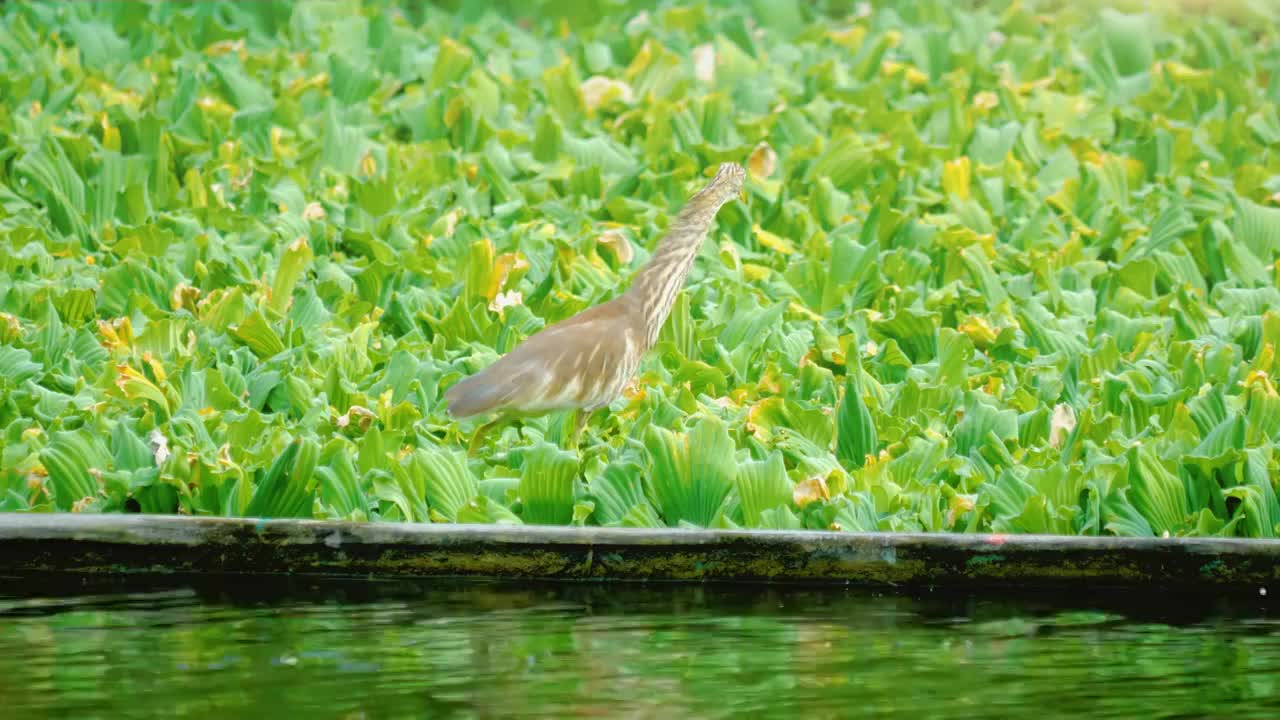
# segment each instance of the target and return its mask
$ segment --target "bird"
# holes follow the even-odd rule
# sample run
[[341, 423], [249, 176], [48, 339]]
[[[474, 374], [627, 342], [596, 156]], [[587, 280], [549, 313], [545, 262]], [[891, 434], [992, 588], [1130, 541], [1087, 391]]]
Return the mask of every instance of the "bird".
[[685, 203], [658, 244], [649, 261], [637, 271], [629, 288], [616, 297], [536, 332], [481, 371], [450, 386], [443, 395], [450, 415], [457, 420], [494, 413], [497, 417], [477, 430], [470, 445], [474, 455], [484, 434], [496, 425], [558, 411], [575, 410], [574, 441], [595, 411], [614, 402], [632, 379], [646, 353], [652, 349], [719, 210], [731, 200], [742, 195], [746, 172], [739, 163], [721, 163], [714, 177]]

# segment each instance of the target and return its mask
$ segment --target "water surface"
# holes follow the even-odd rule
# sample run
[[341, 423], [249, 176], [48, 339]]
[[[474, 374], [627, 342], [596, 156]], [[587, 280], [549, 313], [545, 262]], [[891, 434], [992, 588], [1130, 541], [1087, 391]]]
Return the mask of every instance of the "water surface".
[[0, 590], [0, 699], [3, 718], [249, 717], [366, 718], [437, 717], [767, 717], [1036, 718], [1280, 717], [1280, 625], [1264, 603], [1166, 594], [1085, 599], [1085, 594], [1046, 596], [883, 595], [862, 590], [707, 586], [463, 583], [333, 583], [229, 580], [130, 588], [66, 588], [5, 580]]

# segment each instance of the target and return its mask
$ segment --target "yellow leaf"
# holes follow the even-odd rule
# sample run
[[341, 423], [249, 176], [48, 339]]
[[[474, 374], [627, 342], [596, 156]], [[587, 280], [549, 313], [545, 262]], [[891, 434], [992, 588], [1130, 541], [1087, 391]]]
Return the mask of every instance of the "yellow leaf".
[[448, 103], [442, 120], [447, 128], [454, 128], [457, 124], [462, 115], [463, 111], [468, 108], [468, 103], [466, 98], [461, 95], [457, 95]]
[[756, 388], [760, 394], [779, 394], [783, 392], [783, 379], [777, 370], [770, 368], [765, 370]]
[[976, 348], [984, 348], [993, 344], [998, 337], [998, 331], [990, 326], [986, 319], [981, 316], [974, 315], [969, 317], [956, 328], [971, 339]]
[[765, 247], [776, 252], [787, 255], [795, 253], [795, 245], [791, 240], [782, 237], [765, 230], [758, 225], [753, 225], [753, 231], [758, 242]]
[[303, 208], [302, 217], [307, 220], [318, 220], [326, 217], [326, 212], [323, 206], [317, 202], [310, 202]]
[[0, 342], [10, 342], [18, 338], [21, 332], [21, 325], [17, 318], [11, 314], [0, 312]]
[[763, 427], [767, 430], [777, 426], [786, 417], [785, 401], [781, 397], [774, 395], [763, 400], [751, 406], [747, 411], [745, 426], [748, 432], [755, 433], [757, 428]]
[[646, 40], [630, 64], [624, 72], [624, 76], [629, 80], [633, 80], [652, 64], [654, 57], [653, 40]]
[[485, 299], [492, 301], [498, 296], [504, 286], [510, 285], [509, 280], [517, 281], [529, 267], [529, 263], [517, 253], [504, 253], [494, 259], [492, 272], [485, 290]]
[[791, 301], [788, 308], [802, 315], [808, 319], [815, 322], [820, 322], [825, 321], [823, 317], [797, 302]]
[[597, 244], [611, 255], [619, 265], [626, 266], [634, 259], [634, 250], [626, 236], [616, 230], [608, 230], [597, 237]]
[[753, 150], [748, 161], [748, 168], [752, 176], [758, 180], [763, 180], [773, 175], [776, 169], [778, 158], [777, 154], [767, 142], [761, 142]]
[[232, 52], [243, 53], [245, 49], [245, 43], [243, 39], [233, 41], [231, 40], [223, 40], [212, 44], [205, 48], [205, 54], [215, 58]]
[[625, 82], [597, 75], [589, 78], [581, 84], [580, 88], [587, 110], [592, 111], [602, 105], [607, 105], [616, 101], [629, 105], [634, 99], [634, 94], [630, 85]]
[[203, 96], [197, 101], [197, 105], [204, 111], [213, 114], [230, 116], [236, 112], [236, 108], [224, 101], [210, 96]]
[[131, 321], [127, 316], [111, 322], [103, 320], [98, 321], [99, 332], [103, 337], [103, 344], [109, 350], [122, 349], [131, 349], [134, 340]]
[[102, 107], [109, 107], [117, 105], [122, 105], [132, 108], [139, 108], [141, 97], [135, 90], [122, 91], [106, 81], [90, 80], [86, 82], [102, 98]]
[[282, 128], [278, 126], [273, 126], [270, 131], [270, 143], [273, 157], [282, 159], [294, 156], [296, 153], [294, 149], [284, 143], [284, 132]]
[[1270, 390], [1269, 394], [1275, 394], [1270, 382], [1270, 374], [1276, 355], [1276, 347], [1268, 341], [1258, 353], [1244, 382], [1244, 387], [1248, 389], [1254, 385], [1262, 384]]
[[966, 156], [962, 156], [954, 160], [948, 161], [944, 164], [942, 175], [942, 183], [944, 191], [949, 195], [953, 195], [962, 200], [970, 199], [971, 160]]
[[1003, 384], [1002, 378], [993, 375], [989, 377], [983, 389], [984, 392], [993, 397], [999, 397]]
[[1046, 204], [1060, 213], [1067, 221], [1075, 232], [1090, 238], [1097, 236], [1097, 231], [1087, 225], [1071, 210], [1070, 206], [1075, 204], [1079, 183], [1076, 179], [1068, 179], [1063, 184], [1062, 188], [1055, 194], [1045, 198]]
[[769, 267], [753, 263], [744, 263], [742, 267], [744, 278], [749, 281], [756, 281], [768, 279], [771, 275], [773, 271]]
[[115, 152], [119, 152], [121, 148], [121, 137], [118, 129], [111, 125], [108, 115], [105, 112], [100, 114], [100, 123], [103, 135], [102, 142], [104, 148], [109, 151]]
[[[1168, 76], [1177, 81], [1198, 88], [1208, 87], [1213, 74], [1209, 71], [1196, 69], [1175, 61], [1164, 61], [1163, 68]], [[1160, 67], [1158, 62], [1156, 70]]]
[[956, 494], [951, 496], [948, 502], [949, 509], [946, 518], [946, 527], [952, 527], [960, 516], [976, 508], [976, 504], [972, 498], [960, 494]]
[[163, 383], [167, 380], [167, 375], [161, 363], [148, 350], [142, 354], [142, 359], [151, 369], [153, 374], [158, 382]]
[[827, 36], [832, 42], [849, 50], [858, 50], [862, 44], [867, 34], [867, 29], [859, 24], [842, 30], [828, 31]]
[[116, 387], [129, 399], [145, 399], [154, 402], [168, 414], [170, 408], [168, 400], [160, 388], [153, 383], [137, 370], [127, 364], [118, 364], [117, 369]]
[[192, 167], [187, 170], [184, 176], [184, 185], [189, 195], [189, 199], [192, 207], [199, 208], [203, 208], [208, 206], [208, 194], [198, 168]]
[[986, 111], [993, 109], [999, 105], [999, 101], [998, 96], [993, 92], [987, 91], [983, 91], [975, 94], [972, 102], [973, 106], [979, 110]]
[[928, 76], [913, 66], [908, 66], [905, 75], [906, 79], [911, 86], [921, 86], [927, 84], [929, 80]]
[[824, 477], [820, 476], [815, 476], [796, 484], [793, 489], [793, 500], [798, 507], [803, 508], [812, 502], [830, 500], [830, 493]]
[[285, 90], [285, 94], [295, 97], [310, 89], [323, 89], [329, 84], [329, 75], [323, 72], [310, 77], [294, 80]]

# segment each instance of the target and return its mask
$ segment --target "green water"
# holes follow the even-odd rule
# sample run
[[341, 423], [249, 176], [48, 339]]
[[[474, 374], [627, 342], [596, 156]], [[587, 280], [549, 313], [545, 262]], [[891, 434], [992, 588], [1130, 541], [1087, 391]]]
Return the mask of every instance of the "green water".
[[862, 591], [712, 587], [458, 584], [268, 584], [259, 581], [151, 588], [126, 593], [81, 587], [75, 594], [6, 580], [0, 595], [0, 718], [253, 717], [362, 718], [457, 717], [794, 717], [1009, 718], [1280, 717], [1280, 625], [1260, 599], [1242, 604], [1164, 593], [1107, 600], [1054, 597], [883, 596]]

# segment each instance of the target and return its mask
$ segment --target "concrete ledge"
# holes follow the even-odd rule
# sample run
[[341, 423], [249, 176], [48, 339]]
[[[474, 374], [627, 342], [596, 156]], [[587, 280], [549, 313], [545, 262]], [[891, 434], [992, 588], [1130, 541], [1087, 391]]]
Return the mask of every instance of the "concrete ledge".
[[516, 526], [481, 526], [203, 518], [134, 515], [0, 514], [0, 576], [17, 577], [59, 573], [88, 574], [210, 574], [375, 577], [465, 577], [601, 580], [787, 582], [896, 586], [974, 585], [1015, 587], [1134, 588], [1195, 587], [1280, 592], [1280, 541], [1196, 538], [1154, 539], [1011, 535], [883, 534], [771, 531], [659, 530]]

